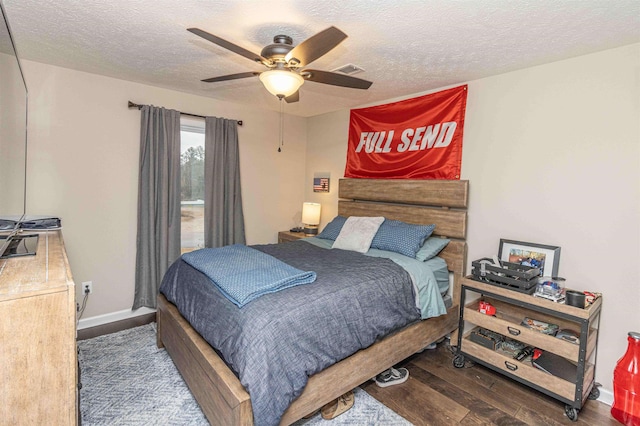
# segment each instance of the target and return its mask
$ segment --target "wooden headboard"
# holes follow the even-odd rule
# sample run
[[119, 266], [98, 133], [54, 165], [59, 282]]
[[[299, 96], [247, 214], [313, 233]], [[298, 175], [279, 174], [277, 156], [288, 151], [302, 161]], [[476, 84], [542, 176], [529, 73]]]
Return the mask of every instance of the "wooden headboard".
[[414, 224], [436, 224], [434, 235], [448, 238], [452, 240], [439, 256], [446, 260], [449, 269], [457, 277], [465, 276], [466, 260], [466, 236], [468, 193], [469, 182], [465, 180], [395, 180], [373, 179], [340, 179], [339, 186], [338, 214], [344, 216], [379, 216]]

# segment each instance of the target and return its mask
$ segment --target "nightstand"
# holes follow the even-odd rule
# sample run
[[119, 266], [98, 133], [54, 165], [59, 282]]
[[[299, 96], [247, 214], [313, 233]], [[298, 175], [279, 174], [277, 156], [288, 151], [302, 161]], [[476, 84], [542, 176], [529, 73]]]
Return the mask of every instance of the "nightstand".
[[278, 233], [278, 243], [288, 242], [293, 241], [311, 236], [313, 235], [308, 236], [302, 232], [301, 232], [282, 231]]
[[[584, 309], [554, 302], [506, 288], [466, 277], [461, 282], [460, 312], [457, 353], [452, 361], [455, 367], [462, 368], [466, 358], [485, 366], [565, 403], [565, 413], [570, 420], [577, 421], [579, 411], [587, 400], [599, 398], [599, 391], [595, 380], [595, 363], [602, 297], [597, 298], [591, 305]], [[518, 358], [495, 345], [495, 339], [474, 338], [473, 334], [497, 337], [506, 341], [511, 339], [533, 348], [538, 348], [551, 354], [557, 362], [565, 361], [576, 366], [573, 377], [563, 377], [550, 374], [536, 367], [528, 357]], [[559, 338], [526, 325], [527, 318], [554, 324], [561, 329], [570, 329], [579, 332], [578, 342]], [[496, 308], [496, 313], [492, 316], [484, 314], [479, 308], [479, 300], [466, 301], [466, 292], [479, 293], [482, 299]], [[475, 327], [465, 333], [465, 322]]]

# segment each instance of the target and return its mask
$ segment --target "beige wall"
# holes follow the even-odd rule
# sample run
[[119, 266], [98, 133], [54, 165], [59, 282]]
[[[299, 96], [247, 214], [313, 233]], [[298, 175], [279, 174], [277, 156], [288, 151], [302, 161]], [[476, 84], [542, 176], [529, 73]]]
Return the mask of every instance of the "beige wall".
[[[600, 292], [604, 295], [596, 379], [608, 390], [612, 389], [612, 372], [616, 362], [625, 352], [627, 331], [640, 331], [640, 164], [640, 43], [630, 46], [470, 82], [466, 115], [461, 178], [470, 180], [470, 199], [468, 237], [469, 261], [497, 253], [500, 238], [561, 246], [560, 275], [566, 278], [569, 287]], [[348, 110], [309, 118], [306, 178], [306, 198], [323, 203], [322, 227], [335, 215], [337, 208], [337, 180], [344, 172], [349, 115]], [[322, 198], [311, 191], [310, 180], [315, 171], [332, 171], [332, 192]]]
[[300, 215], [303, 193], [306, 141], [306, 119], [286, 115], [284, 151], [277, 153], [279, 125], [278, 113], [221, 103], [211, 99], [37, 63], [23, 61], [30, 94], [29, 159], [27, 202], [27, 213], [58, 216], [62, 218], [66, 247], [77, 287], [84, 281], [93, 281], [93, 293], [89, 298], [83, 319], [130, 309], [133, 301], [134, 281], [140, 112], [127, 109], [127, 101], [160, 106], [203, 115], [210, 115], [243, 120], [244, 125], [239, 128], [243, 198], [247, 240], [251, 244], [276, 242], [278, 230], [288, 229], [296, 224], [293, 218]]

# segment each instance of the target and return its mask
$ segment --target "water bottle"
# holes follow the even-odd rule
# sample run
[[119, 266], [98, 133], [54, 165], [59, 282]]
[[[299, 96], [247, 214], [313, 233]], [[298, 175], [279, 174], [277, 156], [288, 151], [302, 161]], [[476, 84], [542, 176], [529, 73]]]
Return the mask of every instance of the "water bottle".
[[614, 418], [626, 426], [640, 426], [640, 333], [636, 332], [628, 332], [628, 347], [626, 352], [622, 358], [618, 361], [614, 370], [613, 380], [614, 394], [614, 402], [611, 409], [611, 413]]

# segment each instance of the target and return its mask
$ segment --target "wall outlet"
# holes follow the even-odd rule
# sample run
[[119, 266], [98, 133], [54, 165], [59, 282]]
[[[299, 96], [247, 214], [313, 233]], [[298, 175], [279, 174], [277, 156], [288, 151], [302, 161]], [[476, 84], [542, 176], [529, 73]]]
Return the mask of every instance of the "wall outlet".
[[92, 286], [92, 281], [82, 282], [82, 294], [91, 294], [93, 289]]

